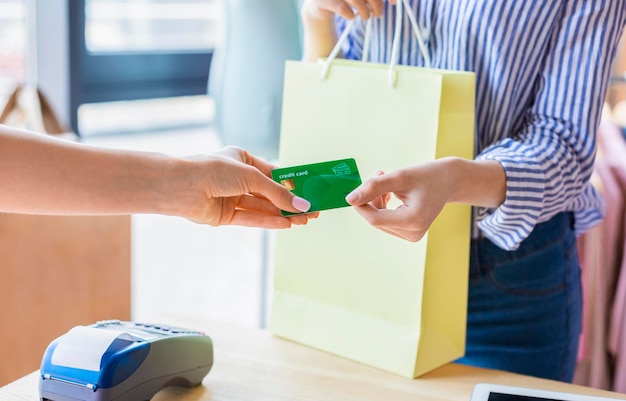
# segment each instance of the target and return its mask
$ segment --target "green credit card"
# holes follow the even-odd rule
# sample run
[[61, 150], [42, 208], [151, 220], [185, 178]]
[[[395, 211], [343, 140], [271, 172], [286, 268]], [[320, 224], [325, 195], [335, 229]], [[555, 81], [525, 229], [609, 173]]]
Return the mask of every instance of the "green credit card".
[[[350, 206], [344, 198], [362, 183], [354, 158], [349, 158], [325, 162], [274, 169], [272, 173], [272, 178], [298, 196], [312, 203], [309, 212], [313, 212]], [[281, 211], [284, 216], [296, 214], [291, 212]]]

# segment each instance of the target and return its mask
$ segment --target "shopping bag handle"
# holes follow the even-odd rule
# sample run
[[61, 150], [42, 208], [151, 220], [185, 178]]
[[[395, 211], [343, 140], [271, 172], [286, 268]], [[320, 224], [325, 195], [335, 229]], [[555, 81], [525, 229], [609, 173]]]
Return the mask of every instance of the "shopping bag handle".
[[[391, 88], [395, 87], [396, 75], [395, 67], [399, 59], [400, 37], [402, 31], [404, 8], [411, 9], [408, 0], [398, 0], [397, 6], [395, 30], [393, 38], [389, 69], [389, 81]], [[321, 74], [321, 79], [324, 80], [327, 78], [330, 66], [339, 53], [343, 44], [346, 40], [355, 22], [355, 18], [347, 22], [346, 26], [325, 62]], [[431, 60], [418, 24], [415, 17], [411, 12], [406, 12], [421, 53], [424, 59], [426, 68], [431, 68]], [[372, 17], [370, 17], [366, 23], [362, 61], [367, 61], [369, 51]]]

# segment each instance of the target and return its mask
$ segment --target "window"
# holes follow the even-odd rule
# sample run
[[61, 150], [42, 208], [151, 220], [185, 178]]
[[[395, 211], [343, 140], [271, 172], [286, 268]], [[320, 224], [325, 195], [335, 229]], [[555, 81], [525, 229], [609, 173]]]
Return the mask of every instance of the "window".
[[8, 96], [17, 84], [25, 81], [26, 71], [25, 57], [26, 51], [26, 45], [25, 12], [23, 0], [0, 0], [0, 105], [4, 105]]
[[70, 71], [70, 115], [72, 128], [79, 132], [78, 110], [81, 106], [96, 103], [202, 95], [206, 94], [211, 55], [216, 42], [217, 26], [220, 17], [219, 8], [215, 0], [148, 0], [134, 1], [112, 0], [73, 0], [68, 2], [69, 11]]
[[142, 1], [88, 0], [86, 4], [86, 29], [85, 33], [87, 50], [92, 53], [113, 52], [147, 52], [170, 51], [178, 52], [191, 51], [209, 51], [215, 47], [219, 11], [215, 1], [199, 0], [173, 1]]

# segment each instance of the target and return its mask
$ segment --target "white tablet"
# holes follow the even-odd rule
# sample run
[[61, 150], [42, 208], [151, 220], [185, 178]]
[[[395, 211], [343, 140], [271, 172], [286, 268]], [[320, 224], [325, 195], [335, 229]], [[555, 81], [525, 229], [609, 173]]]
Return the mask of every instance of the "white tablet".
[[618, 399], [611, 398], [576, 394], [519, 387], [483, 383], [475, 385], [472, 393], [470, 401], [614, 401]]

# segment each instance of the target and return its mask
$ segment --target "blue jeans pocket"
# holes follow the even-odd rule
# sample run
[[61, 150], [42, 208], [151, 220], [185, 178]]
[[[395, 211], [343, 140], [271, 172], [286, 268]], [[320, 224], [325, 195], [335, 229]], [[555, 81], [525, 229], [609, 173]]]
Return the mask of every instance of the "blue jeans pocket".
[[525, 296], [544, 296], [564, 290], [566, 285], [566, 268], [570, 266], [566, 263], [568, 251], [557, 246], [550, 246], [515, 260], [515, 262], [493, 267], [487, 271], [489, 279], [495, 287], [512, 295]]

